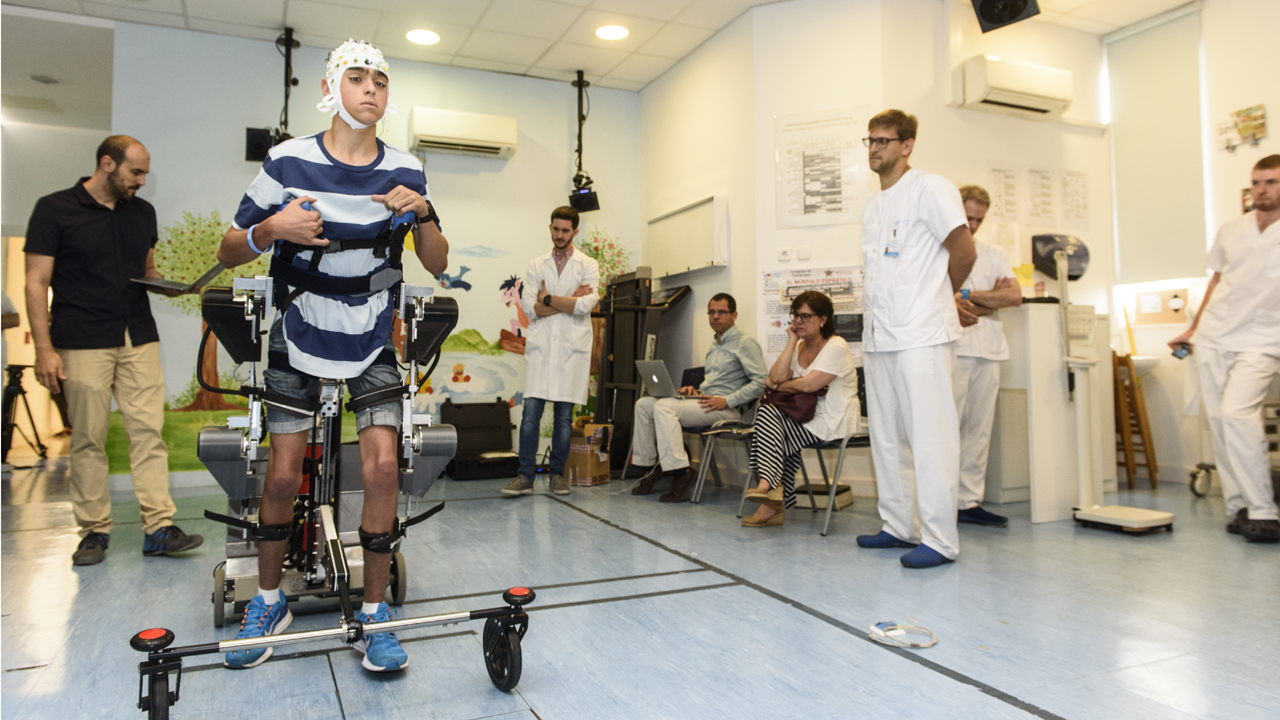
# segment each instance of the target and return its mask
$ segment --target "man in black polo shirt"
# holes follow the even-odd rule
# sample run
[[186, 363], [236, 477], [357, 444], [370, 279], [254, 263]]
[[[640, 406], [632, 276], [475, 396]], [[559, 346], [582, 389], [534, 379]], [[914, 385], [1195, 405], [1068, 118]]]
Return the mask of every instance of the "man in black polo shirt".
[[[25, 246], [27, 307], [36, 356], [35, 373], [38, 381], [53, 392], [65, 393], [72, 427], [70, 496], [83, 537], [72, 558], [75, 565], [91, 565], [103, 561], [112, 525], [105, 448], [113, 393], [129, 440], [133, 487], [141, 508], [145, 555], [162, 555], [194, 549], [202, 543], [202, 536], [185, 534], [171, 522], [175, 509], [169, 490], [167, 449], [162, 438], [164, 394], [156, 328], [144, 286], [129, 280], [138, 276], [159, 277], [152, 260], [158, 232], [154, 207], [136, 195], [149, 171], [149, 154], [141, 142], [126, 136], [111, 136], [97, 148], [95, 173], [71, 188], [39, 199], [30, 219]], [[52, 286], [52, 323], [47, 300]]]

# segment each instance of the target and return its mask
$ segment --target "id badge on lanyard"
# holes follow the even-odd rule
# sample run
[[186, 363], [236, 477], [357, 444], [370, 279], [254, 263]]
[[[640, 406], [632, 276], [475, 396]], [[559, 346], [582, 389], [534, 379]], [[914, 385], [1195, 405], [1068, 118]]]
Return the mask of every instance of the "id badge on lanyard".
[[898, 237], [901, 221], [895, 221], [893, 227], [891, 236], [885, 247], [884, 254], [885, 257], [899, 257], [900, 241]]

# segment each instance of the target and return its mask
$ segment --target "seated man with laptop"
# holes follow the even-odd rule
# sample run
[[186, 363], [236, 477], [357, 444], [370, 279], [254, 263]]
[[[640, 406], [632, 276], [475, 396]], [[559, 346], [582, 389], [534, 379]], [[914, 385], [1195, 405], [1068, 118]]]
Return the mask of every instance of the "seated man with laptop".
[[670, 491], [659, 498], [661, 502], [684, 502], [696, 477], [683, 444], [683, 430], [707, 427], [719, 421], [740, 419], [740, 408], [763, 395], [767, 373], [760, 344], [735, 327], [737, 316], [735, 298], [725, 293], [714, 295], [708, 305], [708, 321], [716, 337], [706, 356], [703, 381], [699, 389], [687, 385], [676, 390], [660, 361], [637, 363], [649, 396], [638, 401], [635, 408], [632, 443], [632, 464], [645, 470], [640, 482], [632, 491], [633, 496], [653, 493], [658, 480], [666, 474], [675, 476]]

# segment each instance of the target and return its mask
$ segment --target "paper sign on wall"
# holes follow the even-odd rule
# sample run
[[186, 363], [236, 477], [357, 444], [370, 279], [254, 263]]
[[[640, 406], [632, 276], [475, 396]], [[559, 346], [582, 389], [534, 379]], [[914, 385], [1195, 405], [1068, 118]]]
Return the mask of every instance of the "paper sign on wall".
[[855, 223], [860, 222], [871, 174], [861, 142], [869, 112], [868, 108], [844, 108], [810, 113], [775, 117], [775, 189], [777, 208], [777, 224], [780, 229]]

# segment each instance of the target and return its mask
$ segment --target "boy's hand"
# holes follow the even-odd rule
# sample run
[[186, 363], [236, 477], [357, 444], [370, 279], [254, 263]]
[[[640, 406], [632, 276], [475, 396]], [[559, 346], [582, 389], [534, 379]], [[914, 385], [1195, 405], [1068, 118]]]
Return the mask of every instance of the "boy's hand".
[[[323, 230], [320, 211], [312, 209], [305, 209], [301, 207], [304, 202], [314, 203], [317, 199], [307, 196], [300, 196], [291, 201], [281, 210], [269, 218], [262, 225], [269, 225], [271, 240], [283, 240], [300, 245], [327, 246], [330, 241], [320, 237]], [[262, 242], [255, 231], [255, 243]], [[258, 232], [262, 231], [261, 224]]]
[[420, 221], [431, 213], [428, 201], [421, 195], [402, 185], [383, 195], [372, 195], [370, 200], [383, 204], [386, 209], [394, 213], [397, 217], [401, 217], [407, 212], [414, 212]]

